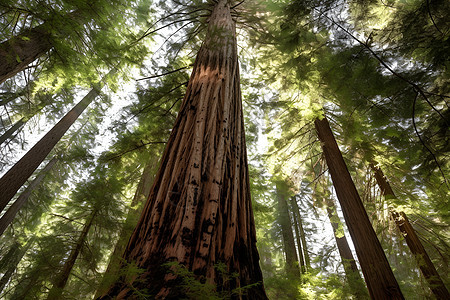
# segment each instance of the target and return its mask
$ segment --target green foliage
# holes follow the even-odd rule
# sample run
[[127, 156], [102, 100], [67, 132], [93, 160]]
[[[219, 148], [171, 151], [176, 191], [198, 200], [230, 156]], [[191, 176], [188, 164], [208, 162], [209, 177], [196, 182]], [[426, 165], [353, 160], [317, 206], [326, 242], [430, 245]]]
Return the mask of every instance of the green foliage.
[[[232, 299], [240, 295], [246, 294], [247, 290], [261, 283], [257, 283], [233, 289], [232, 291], [217, 291], [217, 287], [215, 284], [211, 283], [205, 278], [196, 276], [193, 272], [189, 270], [184, 266], [175, 261], [163, 264], [163, 266], [168, 268], [170, 273], [172, 274], [181, 281], [179, 287], [181, 291], [186, 297], [185, 299], [213, 300], [228, 299]], [[222, 284], [226, 285], [230, 281], [238, 280], [240, 274], [234, 273], [229, 273], [227, 266], [223, 263], [219, 262], [214, 267], [218, 275], [223, 280]]]

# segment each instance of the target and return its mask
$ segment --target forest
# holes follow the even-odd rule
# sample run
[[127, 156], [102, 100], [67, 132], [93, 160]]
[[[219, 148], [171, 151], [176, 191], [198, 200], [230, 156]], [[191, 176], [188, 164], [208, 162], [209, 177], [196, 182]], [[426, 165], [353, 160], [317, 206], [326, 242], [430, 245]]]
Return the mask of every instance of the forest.
[[312, 299], [449, 299], [450, 233], [450, 0], [0, 0], [0, 299]]

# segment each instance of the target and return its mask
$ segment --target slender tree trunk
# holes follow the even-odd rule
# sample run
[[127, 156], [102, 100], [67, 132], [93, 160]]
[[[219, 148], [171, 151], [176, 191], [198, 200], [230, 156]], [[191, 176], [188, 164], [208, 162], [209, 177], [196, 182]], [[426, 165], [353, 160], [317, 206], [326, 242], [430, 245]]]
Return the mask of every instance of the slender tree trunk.
[[59, 158], [53, 157], [42, 170], [39, 174], [27, 187], [19, 196], [15, 202], [11, 205], [5, 213], [0, 219], [0, 237], [4, 232], [5, 230], [14, 219], [16, 214], [22, 207], [26, 202], [33, 191], [40, 183], [47, 174], [53, 167], [57, 162]]
[[27, 123], [29, 119], [30, 119], [35, 115], [40, 112], [43, 108], [43, 106], [39, 107], [38, 107], [33, 111], [27, 114], [18, 121], [12, 126], [1, 136], [0, 137], [0, 145], [6, 141], [7, 140], [15, 137], [18, 133], [21, 128], [23, 128], [23, 125]]
[[297, 245], [299, 262], [300, 266], [300, 271], [302, 274], [306, 273], [306, 269], [305, 262], [303, 255], [303, 251], [302, 247], [301, 238], [299, 230], [299, 226], [297, 218], [297, 214], [295, 212], [294, 205], [292, 202], [296, 201], [296, 197], [292, 197], [291, 199], [293, 220], [294, 224], [294, 228]]
[[20, 246], [20, 243], [16, 241], [15, 241], [8, 251], [0, 260], [0, 273], [4, 273], [4, 271], [12, 260], [15, 255], [15, 253], [19, 250]]
[[30, 299], [31, 297], [35, 297], [37, 295], [32, 295], [28, 298], [28, 294], [31, 293], [32, 289], [40, 283], [42, 282], [41, 276], [43, 276], [42, 271], [37, 269], [36, 269], [31, 272], [31, 273], [29, 277], [21, 281], [20, 286], [15, 288], [14, 292], [10, 298], [8, 299]]
[[10, 272], [8, 272], [11, 267], [11, 262], [15, 261], [15, 257], [19, 255], [20, 249], [20, 243], [16, 241], [15, 241], [6, 254], [1, 258], [0, 263], [0, 271], [3, 275], [0, 281], [0, 291], [2, 291], [9, 280], [10, 277], [12, 273], [8, 274]]
[[[0, 83], [22, 71], [32, 62], [53, 48], [52, 33], [56, 28], [59, 29], [58, 23], [54, 24], [53, 20], [49, 19], [40, 25], [26, 30], [22, 33], [0, 44]], [[90, 17], [88, 17], [82, 14], [80, 10], [75, 10], [65, 16], [63, 20], [69, 20], [77, 22], [83, 22]], [[62, 36], [67, 35], [66, 31], [58, 33]]]
[[311, 269], [310, 256], [309, 257], [308, 247], [306, 241], [306, 235], [304, 230], [303, 223], [299, 208], [296, 200], [292, 202], [294, 208], [294, 212], [297, 216], [298, 225], [300, 237], [302, 243], [302, 247], [305, 264], [305, 268], [306, 272]]
[[[399, 212], [391, 211], [391, 216], [397, 225], [416, 261], [431, 290], [437, 299], [450, 299], [450, 295], [435, 267], [427, 253], [415, 231], [404, 212]], [[375, 178], [384, 196], [387, 197], [396, 198], [396, 197], [389, 183], [385, 177], [381, 169], [373, 164], [370, 165], [375, 174]]]
[[[349, 286], [357, 299], [367, 299], [368, 297], [367, 290], [365, 286], [361, 277], [354, 258], [344, 233], [343, 232], [342, 224], [339, 219], [334, 201], [331, 199], [327, 199], [327, 213], [331, 224], [333, 229], [333, 233], [335, 238], [338, 250], [341, 257], [342, 262]], [[341, 234], [339, 229], [341, 225]]]
[[121, 262], [121, 256], [126, 249], [127, 243], [130, 238], [142, 212], [143, 207], [147, 199], [148, 199], [155, 175], [155, 168], [157, 161], [152, 157], [145, 168], [142, 175], [132, 202], [131, 202], [129, 211], [115, 247], [101, 283], [96, 293], [95, 299], [105, 294], [110, 286], [119, 278], [119, 273]]
[[73, 267], [78, 256], [84, 244], [87, 237], [88, 233], [97, 214], [99, 210], [93, 210], [89, 218], [84, 225], [81, 233], [74, 248], [72, 250], [67, 260], [64, 265], [62, 270], [57, 276], [53, 283], [53, 285], [48, 294], [47, 300], [57, 300], [61, 299], [62, 293], [65, 286], [67, 282]]
[[50, 50], [53, 46], [49, 32], [46, 25], [44, 23], [4, 42], [0, 44], [0, 83], [4, 82], [7, 79], [15, 75], [26, 68], [30, 63]]
[[14, 100], [23, 95], [26, 93], [28, 86], [26, 86], [23, 88], [18, 92], [6, 92], [0, 93], [0, 106], [3, 106]]
[[292, 228], [288, 207], [284, 192], [283, 183], [277, 185], [277, 197], [278, 211], [279, 215], [278, 218], [278, 222], [281, 227], [283, 242], [284, 247], [283, 248], [285, 254], [286, 260], [286, 271], [288, 275], [292, 276], [292, 278], [299, 278], [300, 271], [299, 269], [299, 265]]
[[337, 195], [340, 202], [346, 223], [353, 241], [360, 264], [368, 287], [369, 293], [372, 299], [404, 299], [402, 294], [378, 239], [365, 210], [337, 144], [335, 140], [327, 119], [315, 119], [315, 126], [318, 134]]
[[[235, 30], [228, 1], [219, 0], [215, 5], [209, 20], [206, 38], [198, 53], [188, 85], [184, 100], [162, 158], [162, 162], [142, 215], [124, 254], [125, 261], [146, 271], [131, 278], [122, 278], [114, 284], [102, 299], [131, 299], [139, 297], [133, 292], [146, 290], [156, 298], [177, 299], [185, 298], [188, 292], [180, 285], [182, 278], [167, 273], [168, 269], [161, 265], [173, 260], [195, 274], [199, 280], [202, 276], [206, 281], [217, 285], [217, 292], [230, 292], [235, 289], [255, 285], [242, 290], [243, 294], [232, 297], [243, 299], [267, 299], [262, 283], [251, 202], [241, 99]], [[219, 263], [226, 267], [228, 274], [238, 274], [237, 278], [226, 276], [215, 266]]]
[[[6, 262], [7, 266], [7, 267], [1, 279], [0, 280], [0, 291], [2, 291], [16, 269], [19, 262], [20, 262], [27, 251], [33, 243], [35, 239], [35, 235], [31, 238], [30, 238], [24, 247], [20, 247], [20, 245], [18, 244], [14, 244], [11, 249], [13, 251], [10, 256], [8, 251]], [[3, 272], [5, 268], [2, 263], [2, 267], [0, 269]]]
[[71, 110], [38, 142], [0, 179], [0, 189], [3, 193], [0, 193], [0, 211], [3, 210], [20, 188], [39, 166], [53, 148], [75, 121], [92, 101], [98, 96], [103, 85], [103, 81], [101, 81]]
[[0, 145], [3, 144], [6, 140], [10, 138], [24, 125], [27, 120], [25, 117], [23, 117], [12, 126], [4, 133], [0, 136]]

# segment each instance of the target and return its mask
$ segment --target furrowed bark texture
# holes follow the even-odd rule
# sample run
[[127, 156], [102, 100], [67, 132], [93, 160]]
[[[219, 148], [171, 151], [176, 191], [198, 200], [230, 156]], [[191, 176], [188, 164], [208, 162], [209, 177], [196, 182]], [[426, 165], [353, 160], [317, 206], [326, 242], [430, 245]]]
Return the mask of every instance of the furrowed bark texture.
[[27, 187], [19, 196], [16, 200], [8, 209], [5, 213], [0, 219], [0, 237], [5, 230], [14, 219], [17, 213], [26, 202], [33, 191], [40, 183], [48, 172], [51, 170], [58, 160], [59, 158], [53, 157], [42, 170], [39, 174]]
[[278, 218], [278, 222], [281, 227], [281, 231], [284, 245], [283, 249], [285, 254], [286, 260], [286, 265], [285, 267], [287, 274], [299, 278], [300, 273], [298, 259], [292, 229], [289, 212], [287, 204], [286, 197], [281, 188], [277, 185], [277, 191], [278, 211], [279, 215]]
[[27, 31], [0, 44], [0, 83], [13, 76], [27, 67], [33, 61], [48, 51], [53, 47], [50, 35], [44, 24]]
[[[58, 142], [86, 108], [99, 94], [104, 82], [101, 81], [71, 110], [40, 140], [1, 178], [0, 179], [0, 189], [3, 193], [0, 193], [0, 211], [2, 211], [21, 187], [39, 166]], [[110, 74], [115, 71], [111, 71]]]
[[335, 140], [327, 119], [315, 119], [315, 127], [322, 145], [323, 150], [336, 193], [341, 206], [346, 223], [354, 244], [357, 255], [365, 278], [371, 299], [404, 299], [402, 294], [378, 239], [365, 210], [338, 146]]
[[48, 294], [47, 300], [57, 300], [61, 299], [62, 293], [65, 286], [69, 278], [71, 272], [78, 256], [81, 251], [94, 220], [98, 212], [97, 210], [93, 210], [88, 219], [84, 225], [80, 235], [66, 262], [65, 263], [62, 270], [57, 276], [53, 283], [53, 285]]
[[[197, 55], [182, 106], [162, 158], [162, 162], [140, 220], [128, 244], [124, 257], [127, 262], [135, 264], [145, 271], [131, 280], [119, 280], [102, 299], [134, 299], [139, 297], [132, 292], [147, 290], [154, 298], [177, 299], [185, 298], [185, 291], [179, 287], [181, 279], [167, 273], [167, 268], [161, 267], [165, 262], [174, 261], [184, 266], [199, 278], [203, 276], [208, 282], [216, 284], [218, 291], [227, 291], [257, 283], [241, 295], [234, 295], [234, 299], [267, 299], [262, 283], [251, 202], [241, 99], [235, 28], [227, 1], [219, 0], [210, 17], [207, 36]], [[238, 277], [227, 280], [214, 266], [218, 263], [226, 264], [229, 274], [236, 272]]]
[[[404, 212], [399, 212], [391, 211], [391, 216], [397, 225], [416, 261], [432, 292], [436, 297], [438, 299], [450, 299], [450, 294], [421, 242], [415, 231]], [[381, 169], [373, 164], [370, 165], [375, 174], [375, 178], [384, 196], [396, 198], [396, 197], [389, 183], [385, 177]]]
[[367, 290], [363, 282], [358, 269], [354, 258], [345, 235], [341, 236], [337, 234], [340, 223], [337, 213], [336, 207], [333, 200], [329, 199], [327, 202], [327, 213], [331, 224], [333, 229], [333, 233], [335, 238], [339, 254], [340, 254], [346, 276], [350, 287], [355, 295], [356, 299], [365, 299], [368, 297]]

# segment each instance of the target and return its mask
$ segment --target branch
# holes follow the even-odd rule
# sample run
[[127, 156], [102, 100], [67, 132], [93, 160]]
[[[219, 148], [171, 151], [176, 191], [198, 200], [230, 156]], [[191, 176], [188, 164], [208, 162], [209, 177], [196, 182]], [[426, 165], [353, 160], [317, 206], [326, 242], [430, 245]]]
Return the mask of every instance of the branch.
[[[160, 97], [160, 99], [168, 95], [177, 89], [188, 84], [188, 81], [187, 81], [173, 88], [169, 91]], [[151, 107], [156, 101], [153, 102], [147, 105], [134, 114], [133, 115], [127, 122], [141, 113], [145, 110]], [[167, 99], [166, 103], [168, 101]]]
[[395, 76], [409, 84], [420, 94], [433, 110], [437, 112], [439, 115], [445, 122], [448, 126], [448, 123], [446, 119], [432, 104], [427, 97], [421, 87], [420, 87], [415, 83], [406, 78], [395, 71], [381, 59], [375, 51], [365, 43], [360, 40], [341, 25], [339, 24], [331, 18], [325, 15], [326, 18], [328, 19], [351, 37], [356, 41], [367, 49], [381, 64]]
[[230, 8], [231, 10], [242, 4], [242, 3], [246, 1], [244, 0], [242, 0], [242, 1], [238, 3]]
[[432, 22], [434, 26], [437, 30], [438, 31], [442, 34], [444, 33], [437, 27], [437, 26], [435, 22], [431, 13], [429, 0], [426, 1], [428, 13]]
[[56, 217], [59, 217], [67, 220], [71, 222], [78, 223], [76, 224], [84, 225], [84, 223], [79, 222], [73, 219], [71, 219], [62, 215], [57, 214], [53, 213], [50, 214]]
[[156, 78], [171, 74], [179, 71], [182, 70], [189, 68], [189, 66], [186, 66], [175, 70], [160, 74], [150, 76], [138, 79], [135, 81], [139, 81], [143, 80]]
[[445, 184], [446, 182], [447, 187], [449, 187], [449, 185], [445, 175], [435, 155], [434, 154], [425, 143], [419, 133], [416, 126], [415, 117], [415, 111], [416, 101], [418, 97], [419, 93], [419, 91], [416, 91], [416, 95], [413, 102], [412, 121], [415, 132], [417, 136], [422, 144], [432, 156], [434, 161], [435, 161], [439, 170], [443, 177]]
[[148, 145], [153, 144], [165, 144], [166, 142], [159, 141], [157, 142], [151, 142], [143, 143], [142, 141], [142, 144], [133, 148], [123, 152], [113, 157], [108, 159], [107, 161], [110, 161], [120, 157], [123, 156], [123, 155], [141, 148]]

